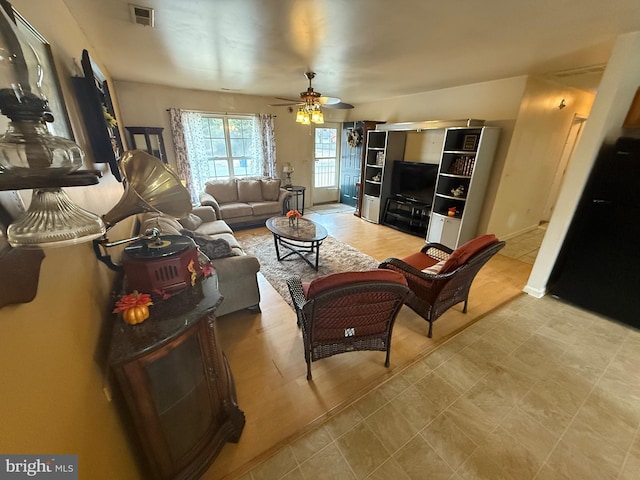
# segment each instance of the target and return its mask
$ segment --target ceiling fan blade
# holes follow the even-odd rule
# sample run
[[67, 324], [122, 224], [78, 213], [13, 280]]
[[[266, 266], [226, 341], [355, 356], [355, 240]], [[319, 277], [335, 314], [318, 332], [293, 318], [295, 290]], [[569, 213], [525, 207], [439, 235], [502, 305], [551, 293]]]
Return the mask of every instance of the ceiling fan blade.
[[337, 103], [331, 104], [327, 104], [323, 105], [324, 108], [341, 109], [352, 109], [355, 107], [351, 104], [350, 104], [343, 102], [339, 102]]
[[340, 103], [340, 99], [335, 97], [321, 96], [317, 98], [317, 101], [322, 105], [330, 105]]
[[271, 107], [292, 106], [298, 105], [302, 105], [304, 104], [300, 102], [296, 102], [294, 103], [287, 103], [271, 104], [267, 105]]
[[298, 104], [299, 103], [304, 103], [299, 99], [292, 99], [280, 97], [275, 97], [276, 99], [283, 100], [294, 103]]

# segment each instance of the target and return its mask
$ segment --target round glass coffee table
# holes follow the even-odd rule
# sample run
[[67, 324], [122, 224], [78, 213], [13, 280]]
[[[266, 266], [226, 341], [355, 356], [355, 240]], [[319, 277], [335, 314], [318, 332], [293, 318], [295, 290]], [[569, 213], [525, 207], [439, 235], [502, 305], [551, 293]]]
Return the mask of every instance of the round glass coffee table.
[[[281, 217], [271, 217], [266, 222], [266, 226], [273, 234], [276, 253], [278, 262], [292, 255], [297, 255], [317, 271], [319, 258], [319, 248], [322, 243], [328, 234], [325, 227], [305, 218], [298, 218], [298, 227], [290, 226], [288, 217]], [[315, 264], [310, 261], [305, 254], [315, 253]], [[290, 251], [284, 255], [281, 255], [280, 251], [280, 246]]]

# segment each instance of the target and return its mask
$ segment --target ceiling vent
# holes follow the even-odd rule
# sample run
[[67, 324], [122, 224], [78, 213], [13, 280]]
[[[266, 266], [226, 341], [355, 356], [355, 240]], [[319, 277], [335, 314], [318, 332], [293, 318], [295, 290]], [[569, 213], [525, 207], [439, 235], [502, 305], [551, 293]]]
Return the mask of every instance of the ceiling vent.
[[581, 67], [577, 68], [554, 72], [550, 73], [549, 76], [560, 78], [565, 78], [586, 75], [602, 75], [605, 69], [606, 64], [600, 64], [594, 65]]
[[130, 4], [129, 7], [130, 7], [131, 19], [133, 23], [145, 26], [154, 27], [154, 11], [152, 8], [134, 5]]

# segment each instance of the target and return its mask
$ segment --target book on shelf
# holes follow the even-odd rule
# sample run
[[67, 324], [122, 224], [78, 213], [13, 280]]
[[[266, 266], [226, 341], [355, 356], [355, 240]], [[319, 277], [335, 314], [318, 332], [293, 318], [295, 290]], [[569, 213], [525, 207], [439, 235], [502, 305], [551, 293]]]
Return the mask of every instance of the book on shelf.
[[475, 162], [475, 158], [471, 156], [463, 156], [455, 159], [452, 165], [449, 173], [456, 175], [460, 175], [471, 176]]

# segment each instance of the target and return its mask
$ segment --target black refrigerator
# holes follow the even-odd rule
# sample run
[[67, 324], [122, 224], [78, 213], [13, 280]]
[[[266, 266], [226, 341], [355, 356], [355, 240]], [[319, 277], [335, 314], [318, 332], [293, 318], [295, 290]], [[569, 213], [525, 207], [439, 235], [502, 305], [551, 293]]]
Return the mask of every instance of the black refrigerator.
[[615, 143], [603, 145], [593, 168], [566, 238], [551, 275], [549, 283], [549, 290], [551, 294], [572, 304], [628, 324], [640, 329], [640, 138], [621, 137]]

